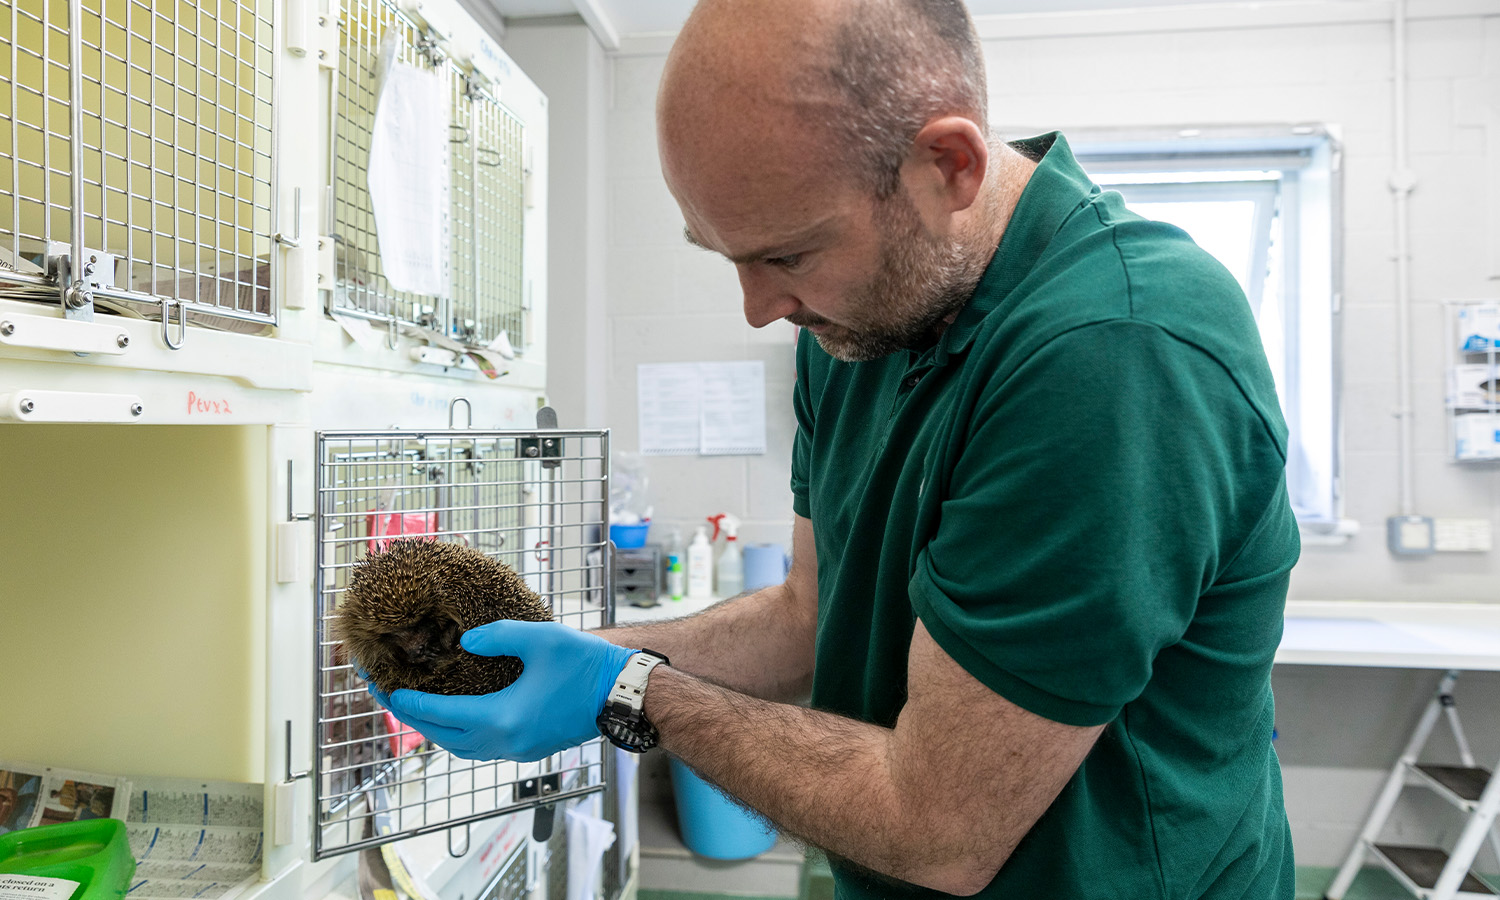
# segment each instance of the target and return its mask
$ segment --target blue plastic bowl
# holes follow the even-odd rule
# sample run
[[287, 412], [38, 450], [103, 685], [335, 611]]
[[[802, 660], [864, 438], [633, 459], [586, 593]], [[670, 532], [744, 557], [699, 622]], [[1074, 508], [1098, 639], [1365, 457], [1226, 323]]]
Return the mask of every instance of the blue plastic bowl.
[[610, 538], [618, 548], [639, 548], [645, 545], [650, 523], [645, 523], [628, 525], [620, 524], [612, 524], [609, 528]]
[[766, 820], [730, 801], [676, 758], [671, 758], [671, 765], [674, 794], [683, 841], [692, 852], [700, 856], [721, 860], [741, 860], [756, 857], [772, 848], [777, 839], [777, 831]]

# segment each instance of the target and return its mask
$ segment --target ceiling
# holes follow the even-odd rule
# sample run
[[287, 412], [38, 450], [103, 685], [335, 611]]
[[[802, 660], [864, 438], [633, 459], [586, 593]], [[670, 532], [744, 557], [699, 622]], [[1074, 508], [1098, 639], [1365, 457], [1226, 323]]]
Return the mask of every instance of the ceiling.
[[[619, 39], [639, 35], [677, 32], [696, 0], [487, 0], [506, 18], [580, 14], [607, 46], [616, 45]], [[1113, 9], [1194, 5], [1235, 2], [1237, 0], [966, 0], [971, 12], [975, 16], [1046, 12], [1064, 12]]]

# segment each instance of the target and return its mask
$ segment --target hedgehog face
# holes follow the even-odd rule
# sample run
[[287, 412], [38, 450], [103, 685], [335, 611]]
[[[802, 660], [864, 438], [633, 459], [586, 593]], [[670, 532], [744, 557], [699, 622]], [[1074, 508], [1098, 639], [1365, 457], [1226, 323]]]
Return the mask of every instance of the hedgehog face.
[[484, 694], [507, 686], [520, 674], [520, 661], [510, 657], [488, 658], [464, 652], [459, 642], [464, 631], [502, 618], [542, 621], [552, 618], [548, 608], [513, 570], [479, 552], [456, 544], [409, 539], [393, 541], [384, 551], [367, 556], [354, 566], [339, 614], [329, 625], [344, 654], [354, 660], [383, 691], [407, 688], [446, 694]]

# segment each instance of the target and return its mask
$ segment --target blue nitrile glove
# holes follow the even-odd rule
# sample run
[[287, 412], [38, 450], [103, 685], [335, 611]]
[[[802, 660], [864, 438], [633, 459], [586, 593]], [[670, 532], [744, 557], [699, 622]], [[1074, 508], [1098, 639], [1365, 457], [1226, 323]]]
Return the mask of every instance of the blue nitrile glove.
[[516, 683], [489, 695], [444, 695], [401, 689], [384, 696], [371, 686], [371, 693], [402, 722], [459, 758], [534, 761], [600, 736], [596, 720], [620, 672], [636, 651], [558, 623], [501, 620], [466, 631], [460, 641], [465, 650], [482, 656], [518, 656], [525, 668]]

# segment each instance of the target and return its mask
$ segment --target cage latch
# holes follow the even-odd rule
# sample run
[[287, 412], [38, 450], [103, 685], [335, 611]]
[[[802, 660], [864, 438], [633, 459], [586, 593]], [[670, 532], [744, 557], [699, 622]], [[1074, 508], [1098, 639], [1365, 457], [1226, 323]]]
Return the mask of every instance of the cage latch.
[[292, 734], [292, 720], [285, 720], [285, 776], [284, 783], [289, 784], [310, 776], [310, 769], [299, 772], [294, 772], [292, 766], [292, 749], [293, 745]]
[[61, 290], [61, 301], [66, 318], [92, 322], [94, 291], [114, 287], [117, 258], [114, 254], [86, 247], [82, 249], [81, 268], [74, 265], [72, 244], [53, 240], [48, 245], [45, 262], [47, 274], [55, 279]]
[[286, 482], [286, 520], [276, 524], [276, 579], [279, 584], [303, 583], [308, 580], [312, 564], [311, 551], [312, 538], [311, 523], [314, 514], [294, 512], [294, 461], [289, 459], [287, 463]]
[[[187, 305], [185, 301], [165, 297], [160, 299], [162, 322], [162, 341], [169, 349], [180, 350], [184, 346], [187, 332]], [[174, 304], [178, 310], [178, 326], [177, 337], [175, 342], [171, 335], [171, 314]]]
[[[539, 459], [543, 468], [552, 469], [561, 467], [563, 450], [563, 438], [543, 435], [537, 437], [521, 439], [518, 443], [518, 452], [522, 457], [530, 459]], [[537, 413], [537, 426], [539, 430], [556, 430], [558, 426], [557, 414], [553, 408], [544, 406]]]
[[[542, 799], [558, 793], [561, 788], [560, 776], [556, 774], [548, 774], [523, 780], [515, 784], [514, 793], [517, 802], [529, 799]], [[533, 840], [543, 843], [550, 839], [554, 822], [555, 804], [543, 803], [535, 806], [532, 833]]]

